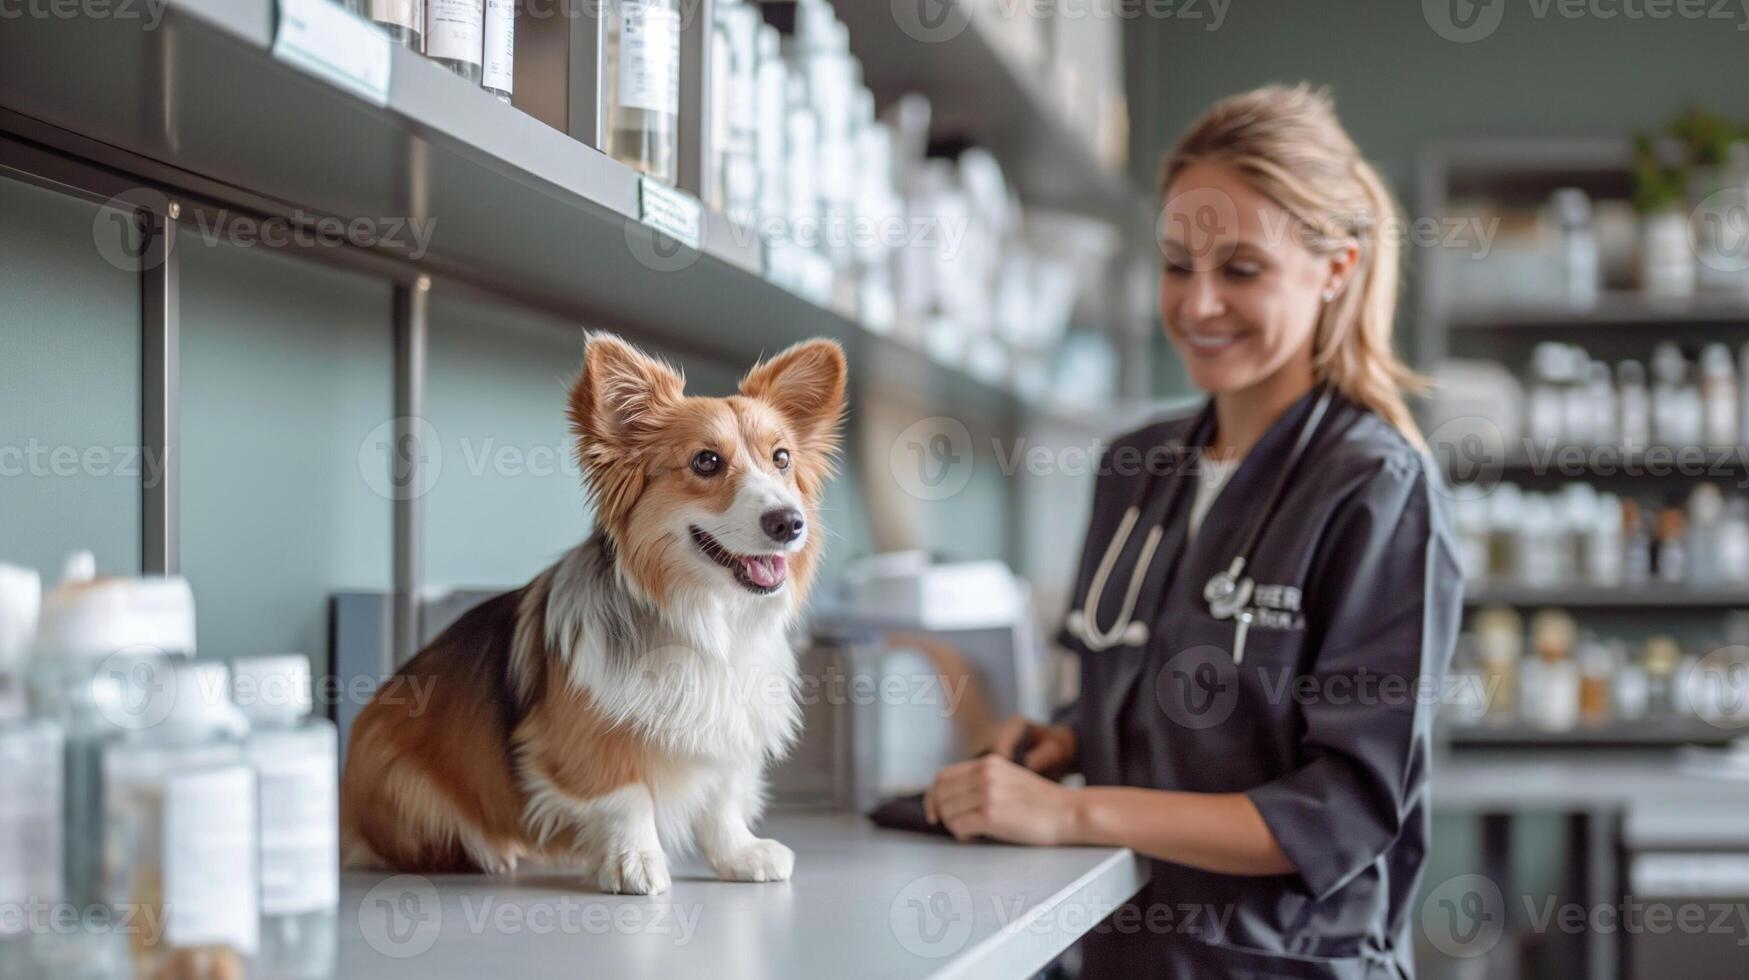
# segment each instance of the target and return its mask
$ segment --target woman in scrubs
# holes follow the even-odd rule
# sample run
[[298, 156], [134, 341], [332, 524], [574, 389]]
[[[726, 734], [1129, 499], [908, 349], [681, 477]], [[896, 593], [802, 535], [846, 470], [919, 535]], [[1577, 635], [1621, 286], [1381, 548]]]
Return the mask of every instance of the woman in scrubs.
[[[1413, 977], [1411, 907], [1428, 849], [1430, 730], [1460, 618], [1461, 582], [1454, 537], [1437, 481], [1403, 397], [1416, 379], [1391, 350], [1401, 223], [1390, 193], [1342, 127], [1326, 95], [1304, 88], [1269, 87], [1220, 101], [1181, 140], [1163, 167], [1161, 314], [1168, 337], [1208, 403], [1193, 416], [1152, 425], [1117, 439], [1103, 455], [1074, 601], [1059, 642], [1080, 655], [1080, 697], [1055, 725], [1012, 719], [998, 731], [994, 753], [941, 770], [925, 800], [928, 814], [962, 840], [984, 836], [1015, 843], [1124, 845], [1152, 859], [1152, 882], [1086, 937], [1083, 966], [1088, 977]], [[1208, 584], [1242, 556], [1249, 585], [1234, 598]], [[1068, 788], [1055, 779], [1072, 770], [1084, 774], [1086, 788]], [[1024, 766], [1007, 760], [1024, 745]]]

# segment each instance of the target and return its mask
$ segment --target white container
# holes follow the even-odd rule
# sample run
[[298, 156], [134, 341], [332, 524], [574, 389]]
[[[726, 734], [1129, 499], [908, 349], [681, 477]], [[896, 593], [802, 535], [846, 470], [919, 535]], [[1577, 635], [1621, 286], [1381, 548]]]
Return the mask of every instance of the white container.
[[428, 58], [461, 77], [475, 84], [481, 83], [486, 0], [426, 0], [425, 52]]
[[233, 664], [232, 700], [251, 724], [245, 752], [257, 775], [259, 787], [261, 906], [260, 971], [271, 978], [316, 978], [329, 976], [335, 959], [339, 892], [337, 733], [328, 719], [312, 717], [312, 679], [309, 659], [300, 655], [239, 658]]
[[484, 35], [482, 55], [481, 84], [483, 89], [506, 104], [512, 101], [515, 54], [515, 0], [486, 0], [483, 28]]
[[[0, 564], [0, 909], [26, 910], [32, 902], [48, 907], [59, 901], [62, 893], [61, 803], [62, 737], [59, 727], [50, 720], [26, 718], [22, 676], [35, 631], [41, 595], [40, 580], [34, 571]], [[52, 973], [43, 959], [30, 917], [0, 914], [0, 977], [46, 976]]]
[[363, 13], [390, 37], [393, 42], [416, 52], [423, 50], [423, 37], [426, 21], [424, 5], [425, 0], [362, 0]]
[[1690, 240], [1690, 225], [1688, 215], [1680, 210], [1667, 210], [1643, 216], [1641, 226], [1640, 281], [1642, 290], [1650, 295], [1662, 297], [1686, 297], [1694, 294], [1696, 277], [1694, 255]]
[[174, 668], [173, 703], [161, 721], [107, 747], [104, 754], [107, 890], [109, 901], [162, 924], [152, 935], [132, 937], [136, 976], [252, 976], [259, 931], [257, 780], [243, 753], [247, 722], [230, 702], [228, 672], [222, 662], [184, 662]]
[[102, 754], [105, 745], [125, 734], [155, 724], [167, 710], [168, 665], [193, 654], [195, 647], [194, 606], [188, 583], [176, 577], [98, 578], [89, 552], [69, 557], [60, 585], [44, 599], [29, 675], [34, 712], [59, 724], [66, 740], [62, 814], [66, 863], [64, 893], [67, 901], [81, 909], [97, 909], [103, 901], [103, 797]]
[[602, 10], [607, 19], [606, 61], [603, 84], [606, 143], [604, 149], [610, 156], [658, 181], [672, 185], [677, 177], [677, 125], [679, 94], [679, 51], [680, 15], [678, 0], [606, 0]]

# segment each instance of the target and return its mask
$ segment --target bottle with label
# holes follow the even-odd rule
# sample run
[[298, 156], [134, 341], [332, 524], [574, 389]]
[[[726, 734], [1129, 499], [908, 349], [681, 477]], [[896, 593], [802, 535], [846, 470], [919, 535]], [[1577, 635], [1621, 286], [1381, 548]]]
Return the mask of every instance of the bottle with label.
[[483, 89], [508, 105], [512, 101], [515, 52], [515, 24], [516, 0], [485, 0], [483, 29], [484, 33], [481, 82]]
[[104, 754], [107, 890], [111, 904], [132, 909], [158, 928], [133, 935], [130, 943], [135, 977], [252, 977], [259, 930], [257, 779], [243, 752], [247, 723], [230, 701], [228, 671], [221, 662], [199, 661], [174, 665], [171, 702], [160, 720], [108, 746]]
[[678, 0], [605, 0], [603, 11], [608, 20], [603, 91], [606, 140], [605, 153], [656, 180], [673, 185], [677, 176], [677, 125], [679, 101], [679, 44], [680, 18]]
[[1734, 360], [1728, 347], [1721, 343], [1712, 343], [1703, 348], [1700, 361], [1700, 388], [1703, 411], [1704, 444], [1711, 447], [1727, 447], [1738, 443], [1738, 424], [1739, 392]]
[[740, 224], [750, 224], [757, 191], [758, 91], [758, 39], [762, 21], [758, 10], [743, 0], [724, 0], [716, 5], [713, 38], [712, 137], [715, 162], [712, 206], [727, 213]]
[[482, 75], [483, 37], [486, 0], [425, 0], [426, 14], [425, 55], [433, 61], [474, 84], [480, 84]]
[[1551, 609], [1540, 612], [1533, 618], [1531, 628], [1535, 651], [1534, 692], [1526, 691], [1526, 707], [1534, 723], [1547, 730], [1560, 731], [1571, 730], [1578, 723], [1580, 707], [1580, 671], [1573, 657], [1577, 624], [1565, 611]]
[[238, 658], [233, 665], [232, 699], [251, 725], [245, 752], [256, 773], [259, 787], [261, 908], [260, 972], [267, 980], [310, 980], [330, 976], [336, 955], [339, 885], [337, 759], [337, 730], [328, 719], [312, 717], [312, 679], [309, 659], [300, 655]]
[[[59, 727], [49, 720], [27, 716], [23, 681], [26, 657], [33, 641], [41, 597], [40, 579], [34, 571], [0, 564], [0, 909], [27, 910], [33, 902], [46, 909], [59, 901], [62, 893], [61, 804], [62, 737]], [[41, 924], [28, 915], [0, 915], [0, 977], [52, 976], [56, 971], [41, 936]]]
[[786, 209], [786, 120], [787, 68], [781, 56], [780, 36], [775, 27], [764, 25], [759, 28], [756, 76], [757, 120], [757, 222], [762, 233], [774, 238], [781, 236]]
[[1661, 445], [1672, 447], [1698, 446], [1703, 440], [1702, 404], [1699, 390], [1692, 382], [1688, 363], [1677, 346], [1669, 342], [1662, 342], [1655, 348], [1652, 362], [1653, 368], [1652, 411], [1654, 436]]
[[424, 34], [426, 23], [425, 0], [361, 0], [363, 14], [382, 29], [394, 43], [416, 52], [423, 50]]
[[195, 634], [193, 596], [186, 581], [175, 577], [113, 578], [96, 576], [94, 556], [83, 551], [68, 558], [60, 585], [45, 597], [29, 674], [33, 711], [59, 725], [65, 739], [62, 810], [65, 857], [64, 895], [76, 909], [101, 911], [105, 895], [102, 864], [104, 815], [102, 758], [105, 746], [127, 733], [153, 726], [167, 710], [169, 665], [194, 654]]
[[1635, 453], [1643, 453], [1651, 443], [1652, 433], [1650, 398], [1647, 387], [1645, 368], [1638, 361], [1627, 360], [1619, 363], [1616, 369], [1618, 406], [1618, 442], [1622, 449]]

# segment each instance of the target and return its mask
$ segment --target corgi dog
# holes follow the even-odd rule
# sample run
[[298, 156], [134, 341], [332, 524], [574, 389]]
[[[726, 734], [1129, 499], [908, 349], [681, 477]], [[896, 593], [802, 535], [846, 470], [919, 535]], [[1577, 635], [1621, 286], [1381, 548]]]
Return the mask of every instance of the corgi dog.
[[[671, 886], [667, 854], [695, 847], [721, 879], [758, 882], [789, 879], [795, 858], [789, 847], [751, 832], [764, 807], [765, 764], [786, 754], [800, 733], [796, 659], [785, 634], [802, 609], [822, 551], [819, 506], [837, 454], [847, 370], [842, 349], [830, 340], [805, 341], [752, 368], [729, 398], [688, 397], [681, 373], [611, 335], [587, 337], [582, 372], [569, 394], [569, 422], [598, 530], [525, 586], [472, 608], [386, 682], [352, 727], [342, 783], [342, 852], [345, 865], [413, 872], [510, 872], [525, 856], [580, 867], [607, 893], [655, 894]], [[415, 677], [429, 693], [421, 709], [405, 690]]]

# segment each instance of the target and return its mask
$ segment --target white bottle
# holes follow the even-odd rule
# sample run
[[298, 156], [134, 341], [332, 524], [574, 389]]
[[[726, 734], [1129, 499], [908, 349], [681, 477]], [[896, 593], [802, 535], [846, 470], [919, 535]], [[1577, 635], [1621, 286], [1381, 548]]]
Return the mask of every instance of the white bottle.
[[222, 662], [200, 661], [178, 663], [173, 669], [173, 702], [162, 720], [109, 745], [104, 754], [107, 890], [110, 903], [137, 910], [161, 927], [131, 942], [135, 976], [252, 976], [259, 931], [259, 895], [256, 776], [242, 749], [248, 723], [230, 702], [228, 672]]
[[515, 0], [486, 0], [483, 25], [483, 41], [481, 83], [483, 89], [503, 103], [512, 102], [515, 53]]
[[1652, 438], [1651, 408], [1644, 367], [1638, 361], [1627, 360], [1618, 363], [1616, 370], [1619, 409], [1618, 422], [1618, 439], [1620, 447], [1632, 453], [1642, 453], [1650, 446]]
[[1585, 548], [1585, 580], [1588, 585], [1600, 588], [1613, 588], [1621, 585], [1624, 577], [1623, 515], [1620, 498], [1613, 494], [1602, 494], [1598, 498]]
[[1727, 503], [1725, 519], [1721, 527], [1718, 548], [1720, 570], [1725, 582], [1732, 585], [1749, 584], [1749, 500], [1737, 495]]
[[785, 178], [787, 69], [781, 55], [780, 35], [774, 26], [762, 25], [759, 31], [756, 75], [757, 121], [756, 155], [758, 175], [757, 202], [757, 224], [762, 234], [769, 238], [788, 237], [782, 233], [787, 209], [787, 183]]
[[426, 0], [425, 54], [433, 61], [472, 83], [479, 84], [481, 80], [485, 0]]
[[1588, 388], [1588, 403], [1592, 421], [1592, 442], [1598, 446], [1617, 446], [1621, 445], [1620, 418], [1617, 393], [1608, 364], [1599, 360], [1592, 360], [1589, 365]]
[[677, 174], [677, 123], [679, 99], [679, 51], [680, 13], [677, 0], [606, 0], [602, 10], [607, 19], [607, 64], [604, 73], [605, 153], [662, 183], [674, 184]]
[[85, 551], [68, 557], [61, 584], [45, 597], [29, 674], [33, 711], [58, 723], [65, 739], [62, 813], [66, 900], [76, 908], [100, 910], [104, 897], [102, 856], [104, 815], [102, 761], [104, 746], [123, 735], [155, 724], [167, 709], [167, 664], [191, 656], [195, 648], [194, 605], [188, 583], [175, 577], [113, 578], [96, 576], [94, 556]]
[[61, 827], [62, 734], [52, 720], [27, 717], [23, 686], [26, 657], [33, 641], [41, 596], [40, 578], [34, 571], [0, 564], [0, 911], [13, 910], [27, 914], [0, 915], [0, 977], [52, 976], [53, 972], [38, 937], [43, 923], [27, 913], [32, 902], [45, 909], [58, 903], [62, 894]]
[[339, 891], [337, 747], [336, 727], [326, 719], [312, 717], [312, 680], [309, 659], [300, 655], [238, 658], [233, 665], [233, 701], [251, 723], [246, 752], [259, 781], [261, 908], [260, 970], [265, 978], [284, 980], [327, 977], [335, 961]]
[[1571, 380], [1567, 372], [1568, 359], [1564, 345], [1548, 342], [1538, 343], [1532, 355], [1533, 380], [1529, 393], [1529, 429], [1531, 438], [1539, 449], [1547, 450], [1567, 443], [1565, 390]]
[[426, 18], [423, 0], [363, 0], [364, 14], [389, 36], [393, 42], [416, 52], [422, 50]]
[[1700, 363], [1700, 388], [1703, 405], [1704, 428], [1704, 444], [1710, 447], [1728, 447], [1738, 443], [1739, 390], [1734, 361], [1728, 347], [1721, 343], [1712, 343], [1703, 348]]

